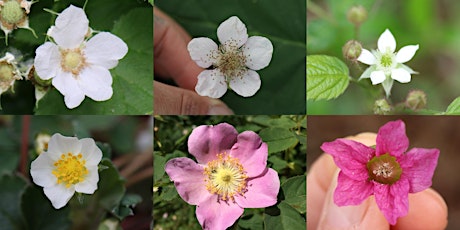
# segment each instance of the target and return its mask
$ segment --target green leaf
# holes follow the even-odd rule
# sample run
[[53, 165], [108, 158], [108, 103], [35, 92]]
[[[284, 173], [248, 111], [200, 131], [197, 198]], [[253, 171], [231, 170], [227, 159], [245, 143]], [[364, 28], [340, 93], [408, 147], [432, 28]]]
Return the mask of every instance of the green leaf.
[[155, 155], [154, 158], [154, 183], [158, 181], [158, 180], [162, 178], [165, 173], [165, 169], [164, 169], [166, 161], [166, 160], [163, 156], [157, 155]]
[[162, 187], [162, 190], [160, 195], [159, 198], [166, 201], [170, 201], [178, 196], [178, 194], [174, 185], [170, 184], [172, 185], [169, 185]]
[[298, 176], [290, 178], [284, 182], [281, 186], [285, 199], [284, 201], [299, 212], [300, 213], [306, 213], [306, 176], [304, 175], [300, 175], [302, 176]]
[[279, 172], [283, 169], [287, 167], [287, 165], [288, 165], [286, 161], [282, 159], [275, 155], [271, 155], [270, 157], [269, 155], [268, 161], [272, 163], [271, 169], [272, 168], [278, 172]]
[[238, 226], [244, 229], [259, 230], [263, 230], [263, 220], [261, 215], [250, 215], [248, 216], [244, 215], [239, 219], [238, 224]]
[[287, 129], [279, 127], [275, 127], [273, 128], [266, 128], [261, 130], [259, 134], [263, 141], [267, 143], [268, 147], [268, 152], [270, 153], [274, 153], [282, 151], [287, 149], [293, 146], [298, 143], [298, 139], [296, 137], [294, 133]]
[[124, 181], [119, 174], [117, 170], [110, 160], [106, 159], [103, 159], [100, 164], [108, 167], [109, 168], [100, 172], [100, 180], [98, 184], [98, 189], [93, 195], [99, 202], [99, 203], [105, 210], [110, 211], [119, 204], [125, 192]]
[[460, 97], [457, 97], [448, 107], [445, 113], [447, 115], [456, 115], [460, 114]]
[[323, 99], [328, 100], [335, 98], [341, 95], [345, 91], [349, 84], [348, 67], [342, 61], [337, 58], [329, 56], [323, 55], [309, 55], [307, 58], [307, 100], [319, 100]]
[[126, 194], [122, 199], [119, 206], [113, 210], [115, 211], [111, 212], [121, 221], [122, 220], [128, 216], [130, 216], [134, 215], [132, 208], [134, 208], [136, 204], [141, 203], [142, 199], [139, 195], [133, 194]]
[[281, 201], [277, 206], [273, 206], [265, 209], [264, 224], [266, 229], [287, 230], [293, 230], [306, 229], [306, 221], [297, 211], [284, 201]]
[[26, 187], [26, 183], [25, 180], [16, 176], [6, 174], [0, 177], [0, 223], [1, 228], [7, 230], [21, 230], [25, 228], [24, 223], [24, 219], [21, 212], [20, 205], [22, 195]]
[[7, 173], [11, 172], [17, 168], [19, 160], [20, 153], [19, 152], [19, 144], [17, 140], [20, 139], [12, 134], [10, 129], [5, 128], [0, 125], [0, 146], [1, 150], [0, 157], [0, 174]]

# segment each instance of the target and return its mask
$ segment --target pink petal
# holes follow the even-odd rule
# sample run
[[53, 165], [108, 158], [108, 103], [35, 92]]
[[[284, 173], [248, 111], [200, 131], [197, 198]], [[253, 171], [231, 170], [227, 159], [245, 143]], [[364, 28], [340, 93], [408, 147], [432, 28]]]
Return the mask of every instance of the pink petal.
[[408, 139], [405, 132], [405, 124], [400, 120], [392, 121], [387, 123], [380, 128], [376, 140], [376, 156], [382, 155], [388, 153], [393, 156], [399, 157], [401, 155], [407, 150], [409, 143]]
[[193, 130], [189, 138], [188, 143], [188, 148], [190, 153], [197, 159], [198, 163], [203, 163], [205, 164], [210, 161], [216, 159], [217, 154], [224, 153], [230, 153], [230, 150], [235, 143], [237, 139], [238, 133], [234, 127], [226, 123], [222, 123], [214, 126], [209, 126], [203, 125], [198, 127]]
[[165, 170], [166, 172], [174, 183], [176, 187], [177, 191], [183, 200], [190, 204], [195, 205], [199, 204], [203, 201], [207, 199], [212, 195], [206, 190], [203, 172], [203, 167], [192, 160], [185, 157], [175, 158], [168, 161], [165, 166]]
[[244, 209], [237, 205], [236, 203], [219, 201], [217, 200], [217, 196], [212, 196], [201, 203], [197, 206], [196, 210], [196, 214], [197, 218], [203, 229], [210, 230], [224, 230], [233, 225], [238, 218], [243, 214]]
[[398, 218], [407, 215], [409, 207], [408, 199], [409, 185], [408, 181], [405, 179], [401, 179], [395, 183], [391, 185], [387, 185], [374, 182], [374, 189], [375, 199], [378, 206], [387, 220], [391, 225], [395, 225]]
[[266, 169], [266, 165], [268, 156], [268, 148], [266, 143], [262, 142], [261, 138], [255, 133], [251, 131], [246, 131], [238, 135], [237, 140], [230, 151], [230, 155], [239, 159], [240, 162], [243, 166], [249, 178], [258, 176]]
[[343, 139], [338, 139], [332, 142], [326, 142], [322, 144], [321, 149], [325, 152], [331, 155], [334, 159], [334, 161], [344, 174], [355, 180], [366, 180], [368, 177], [368, 172], [366, 166], [367, 162], [374, 156], [374, 149], [373, 149], [362, 144], [351, 140]]
[[246, 208], [261, 208], [270, 206], [276, 204], [277, 200], [277, 196], [279, 191], [280, 186], [280, 182], [276, 171], [270, 168], [268, 168], [264, 174], [260, 177], [254, 178], [249, 180], [247, 185], [248, 189], [244, 196], [236, 196], [235, 199], [236, 203], [241, 207]]
[[414, 193], [422, 191], [428, 188], [432, 185], [432, 179], [437, 163], [440, 151], [436, 149], [413, 148], [408, 152], [400, 157], [399, 162], [403, 172], [403, 176], [407, 177], [409, 182], [410, 188], [409, 192]]
[[373, 194], [373, 184], [367, 180], [362, 180], [358, 181], [351, 178], [346, 175], [341, 171], [340, 171], [337, 182], [337, 186], [334, 193], [334, 203], [339, 206], [354, 205], [358, 205], [362, 203], [366, 198]]

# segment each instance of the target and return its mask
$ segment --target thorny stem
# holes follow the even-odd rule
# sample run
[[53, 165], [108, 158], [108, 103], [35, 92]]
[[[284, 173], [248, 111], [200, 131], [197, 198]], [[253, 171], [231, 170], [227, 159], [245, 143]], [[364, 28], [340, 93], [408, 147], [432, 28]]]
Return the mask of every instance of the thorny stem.
[[28, 157], [27, 151], [28, 149], [28, 141], [30, 125], [31, 117], [30, 115], [24, 115], [22, 118], [22, 125], [21, 142], [21, 146], [20, 165], [20, 172], [26, 177], [28, 177], [27, 161]]

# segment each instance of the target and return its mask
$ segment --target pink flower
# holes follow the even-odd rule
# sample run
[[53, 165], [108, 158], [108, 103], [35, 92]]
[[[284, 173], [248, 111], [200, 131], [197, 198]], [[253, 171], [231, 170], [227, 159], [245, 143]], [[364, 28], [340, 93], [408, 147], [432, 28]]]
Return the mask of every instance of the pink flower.
[[385, 217], [391, 225], [395, 225], [397, 218], [407, 215], [409, 207], [408, 200], [408, 193], [416, 193], [424, 190], [430, 187], [432, 183], [432, 179], [439, 155], [439, 149], [434, 149], [414, 148], [407, 152], [409, 142], [405, 132], [405, 125], [401, 120], [389, 122], [380, 128], [376, 140], [376, 144], [375, 148], [366, 146], [360, 143], [351, 140], [343, 139], [336, 139], [335, 141], [323, 143], [321, 149], [332, 156], [337, 166], [341, 169], [338, 178], [337, 188], [334, 193], [334, 201], [338, 206], [353, 205], [358, 205], [364, 201], [368, 196], [374, 195], [376, 203]]
[[239, 134], [234, 127], [226, 123], [222, 123], [215, 126], [199, 126], [192, 131], [188, 141], [189, 152], [195, 157], [198, 163], [186, 157], [172, 159], [166, 163], [165, 170], [174, 183], [181, 198], [191, 205], [197, 205], [196, 214], [198, 220], [203, 228], [212, 230], [225, 229], [230, 226], [243, 214], [244, 208], [262, 208], [276, 204], [280, 186], [280, 182], [276, 171], [266, 167], [268, 152], [267, 144], [263, 142], [257, 134], [251, 131], [246, 131]]

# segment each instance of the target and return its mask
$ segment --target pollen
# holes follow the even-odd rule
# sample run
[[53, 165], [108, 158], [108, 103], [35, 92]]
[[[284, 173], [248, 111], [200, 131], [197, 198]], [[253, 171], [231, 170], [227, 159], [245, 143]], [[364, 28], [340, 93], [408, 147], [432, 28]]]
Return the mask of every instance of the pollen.
[[81, 69], [84, 67], [85, 63], [85, 58], [81, 50], [79, 49], [69, 49], [67, 50], [62, 50], [61, 53], [61, 66], [64, 71], [69, 72], [70, 72], [75, 75], [78, 75]]
[[60, 159], [55, 162], [54, 165], [55, 169], [51, 172], [54, 174], [57, 179], [57, 183], [65, 185], [66, 188], [69, 188], [71, 186], [84, 181], [88, 173], [88, 169], [85, 167], [86, 161], [82, 159], [83, 157], [81, 153], [75, 155], [71, 153], [61, 154]]
[[217, 63], [217, 67], [222, 74], [227, 78], [231, 78], [238, 77], [242, 78], [247, 68], [245, 64], [246, 62], [246, 57], [240, 48], [238, 48], [236, 41], [230, 41], [223, 45], [219, 46], [220, 56]]
[[242, 195], [246, 192], [247, 182], [247, 176], [242, 165], [237, 158], [232, 157], [225, 153], [219, 154], [217, 159], [209, 162], [208, 163], [204, 170], [206, 187], [210, 193], [218, 195], [219, 200], [228, 201], [234, 201], [234, 196], [238, 195]]
[[396, 157], [390, 155], [387, 153], [382, 155], [373, 157], [367, 164], [368, 173], [369, 175], [369, 179], [377, 182], [383, 184], [392, 184], [399, 180], [402, 173], [402, 170], [396, 158]]

